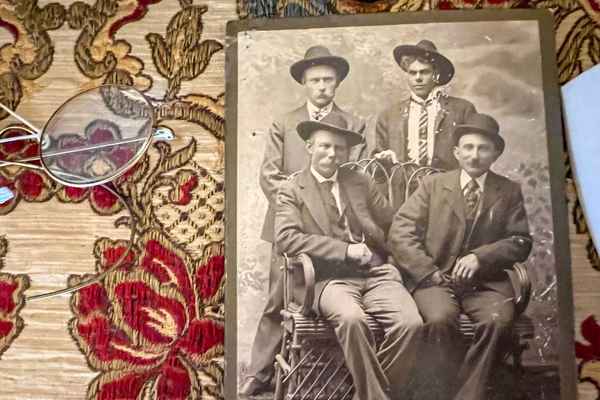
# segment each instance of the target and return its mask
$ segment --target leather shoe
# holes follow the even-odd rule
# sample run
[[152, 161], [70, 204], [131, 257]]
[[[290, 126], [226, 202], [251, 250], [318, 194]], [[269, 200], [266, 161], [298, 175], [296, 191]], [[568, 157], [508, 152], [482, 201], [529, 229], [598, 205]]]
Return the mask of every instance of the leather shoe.
[[240, 396], [251, 396], [267, 391], [269, 388], [269, 382], [263, 382], [255, 377], [248, 377], [241, 386], [238, 392]]

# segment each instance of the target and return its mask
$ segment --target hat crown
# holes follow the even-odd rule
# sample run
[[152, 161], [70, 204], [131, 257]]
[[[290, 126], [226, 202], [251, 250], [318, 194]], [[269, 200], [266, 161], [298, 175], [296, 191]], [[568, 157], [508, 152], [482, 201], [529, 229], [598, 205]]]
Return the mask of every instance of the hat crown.
[[330, 112], [330, 113], [320, 120], [321, 123], [335, 127], [344, 130], [348, 130], [348, 122], [346, 118], [344, 118], [344, 116], [339, 113], [335, 112]]
[[347, 139], [350, 146], [353, 146], [363, 142], [364, 140], [363, 136], [359, 133], [351, 129], [351, 121], [348, 120], [346, 116], [338, 112], [332, 111], [319, 121], [307, 120], [300, 122], [297, 126], [297, 132], [303, 140], [308, 140], [313, 132], [320, 131], [330, 132], [334, 134], [343, 135]]
[[423, 39], [415, 45], [403, 44], [394, 48], [393, 53], [395, 60], [402, 69], [406, 70], [406, 67], [403, 62], [403, 58], [406, 56], [415, 56], [425, 59], [436, 67], [438, 73], [440, 74], [438, 84], [443, 85], [447, 84], [452, 78], [454, 75], [454, 66], [451, 61], [438, 51], [436, 46], [431, 40]]
[[437, 48], [433, 42], [429, 40], [422, 40], [416, 44], [416, 47], [422, 48], [423, 50], [437, 52]]
[[313, 46], [307, 49], [304, 58], [306, 60], [317, 58], [326, 57], [332, 57], [332, 53], [325, 46], [317, 45], [318, 46]]
[[482, 131], [484, 131], [492, 135], [499, 135], [499, 126], [496, 120], [492, 117], [486, 114], [482, 114], [478, 113], [473, 115], [466, 121], [466, 125], [468, 125], [477, 128]]

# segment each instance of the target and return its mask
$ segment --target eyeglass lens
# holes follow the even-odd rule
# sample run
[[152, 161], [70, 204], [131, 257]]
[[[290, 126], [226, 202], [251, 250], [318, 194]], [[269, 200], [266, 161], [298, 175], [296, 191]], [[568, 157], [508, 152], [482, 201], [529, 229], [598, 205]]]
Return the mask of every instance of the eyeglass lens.
[[70, 99], [59, 108], [44, 127], [41, 137], [41, 159], [50, 174], [67, 185], [80, 186], [88, 186], [107, 181], [128, 169], [145, 151], [152, 134], [152, 107], [146, 98], [136, 90], [128, 87], [112, 85], [105, 85], [84, 92]]

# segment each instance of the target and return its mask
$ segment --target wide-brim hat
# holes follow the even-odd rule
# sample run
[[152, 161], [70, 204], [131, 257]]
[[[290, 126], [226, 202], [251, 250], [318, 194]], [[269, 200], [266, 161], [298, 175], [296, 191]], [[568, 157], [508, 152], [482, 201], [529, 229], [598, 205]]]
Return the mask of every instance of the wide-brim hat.
[[343, 135], [345, 136], [348, 142], [349, 146], [353, 146], [362, 143], [364, 139], [362, 135], [349, 129], [347, 119], [341, 114], [337, 112], [331, 112], [319, 121], [315, 121], [309, 120], [301, 122], [297, 125], [297, 131], [300, 137], [305, 141], [309, 139], [312, 133], [318, 130], [323, 130]]
[[455, 70], [452, 62], [438, 51], [434, 43], [428, 40], [422, 40], [415, 45], [399, 45], [393, 50], [394, 57], [399, 66], [404, 69], [401, 62], [403, 56], [416, 56], [426, 59], [434, 65], [439, 73], [439, 84], [443, 85], [449, 82], [454, 75]]
[[303, 59], [293, 64], [290, 68], [290, 72], [292, 76], [298, 83], [302, 83], [304, 71], [309, 68], [318, 65], [325, 65], [333, 67], [337, 71], [338, 77], [338, 81], [341, 82], [348, 75], [349, 69], [349, 63], [343, 57], [335, 56], [324, 46], [313, 46], [307, 50]]
[[475, 133], [483, 135], [487, 137], [494, 142], [500, 154], [504, 151], [505, 146], [505, 142], [499, 133], [499, 126], [496, 120], [492, 117], [486, 114], [473, 114], [465, 123], [457, 125], [454, 130], [454, 137], [455, 145], [457, 145], [461, 137], [466, 134], [471, 134]]

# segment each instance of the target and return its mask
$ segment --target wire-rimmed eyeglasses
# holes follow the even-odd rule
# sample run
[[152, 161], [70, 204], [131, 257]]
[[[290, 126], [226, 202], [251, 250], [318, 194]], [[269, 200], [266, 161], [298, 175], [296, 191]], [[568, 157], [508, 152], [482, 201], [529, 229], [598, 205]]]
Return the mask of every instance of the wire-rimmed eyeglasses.
[[[90, 279], [73, 286], [60, 290], [27, 297], [27, 301], [46, 298], [75, 291], [99, 281], [108, 273], [121, 265], [130, 253], [134, 238], [133, 213], [127, 201], [112, 187], [106, 185], [122, 175], [140, 160], [153, 140], [170, 140], [174, 138], [173, 132], [165, 127], [156, 127], [156, 120], [151, 102], [146, 96], [133, 87], [109, 84], [84, 91], [70, 98], [57, 109], [45, 124], [43, 129], [39, 129], [22, 117], [1, 103], [0, 107], [24, 125], [12, 125], [0, 130], [0, 145], [11, 142], [35, 139], [39, 144], [39, 152], [37, 156], [18, 160], [0, 160], [0, 168], [14, 166], [43, 170], [49, 177], [61, 184], [73, 187], [85, 188], [100, 185], [120, 200], [131, 215], [131, 235], [127, 250], [108, 269]], [[8, 187], [0, 187], [0, 202], [8, 201], [12, 196]], [[1, 138], [8, 131], [20, 134]]]

